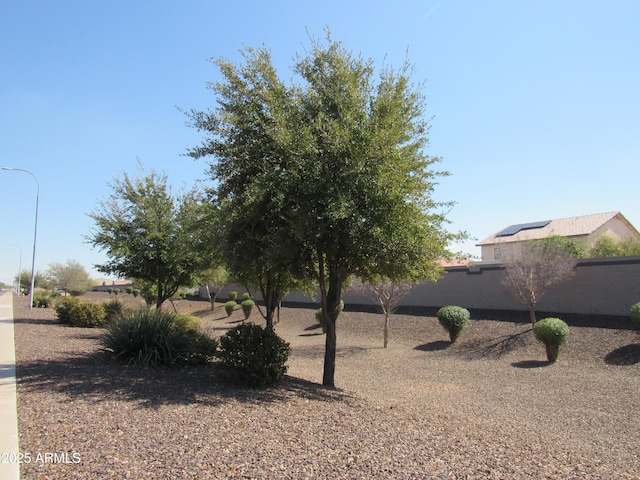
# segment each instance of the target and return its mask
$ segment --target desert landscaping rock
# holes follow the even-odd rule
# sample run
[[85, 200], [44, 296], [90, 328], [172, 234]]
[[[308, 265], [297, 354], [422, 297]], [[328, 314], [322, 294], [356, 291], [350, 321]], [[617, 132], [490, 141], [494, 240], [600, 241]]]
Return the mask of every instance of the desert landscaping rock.
[[[473, 320], [453, 346], [435, 317], [396, 315], [391, 320], [389, 348], [382, 348], [382, 315], [345, 310], [338, 320], [337, 390], [321, 387], [324, 337], [315, 325], [314, 309], [283, 308], [275, 331], [293, 346], [284, 383], [264, 391], [229, 387], [221, 383], [214, 365], [180, 370], [149, 370], [117, 364], [100, 353], [99, 329], [74, 328], [56, 323], [53, 309], [28, 309], [24, 297], [14, 303], [18, 389], [20, 450], [32, 454], [58, 453], [53, 462], [31, 462], [21, 466], [22, 479], [178, 479], [257, 478], [280, 479], [443, 478], [488, 479], [557, 478], [640, 478], [640, 335], [634, 330], [572, 327], [568, 343], [553, 366], [546, 361], [545, 347], [534, 339], [530, 324], [520, 321]], [[177, 309], [203, 316], [205, 329], [217, 336], [244, 319], [241, 309], [228, 318], [220, 304], [212, 313], [206, 302], [177, 300]], [[86, 298], [105, 302], [109, 295], [93, 293]], [[123, 293], [118, 299], [132, 303], [141, 301]], [[259, 322], [259, 313], [254, 310], [250, 320]]]

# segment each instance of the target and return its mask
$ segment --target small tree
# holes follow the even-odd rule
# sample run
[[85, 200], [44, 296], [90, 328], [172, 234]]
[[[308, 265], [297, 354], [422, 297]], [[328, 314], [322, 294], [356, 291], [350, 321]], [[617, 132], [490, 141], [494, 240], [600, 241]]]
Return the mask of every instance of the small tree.
[[386, 279], [366, 283], [356, 280], [348, 291], [359, 294], [368, 296], [376, 300], [378, 309], [384, 315], [383, 342], [384, 348], [388, 347], [388, 339], [390, 318], [397, 308], [399, 301], [408, 295], [415, 285], [410, 282], [396, 282]]
[[571, 254], [561, 243], [533, 241], [521, 244], [509, 249], [503, 262], [506, 272], [506, 277], [502, 283], [528, 308], [532, 325], [536, 323], [535, 307], [544, 294], [552, 287], [573, 277], [575, 273], [575, 259]]
[[91, 280], [88, 273], [85, 269], [79, 262], [72, 260], [67, 260], [66, 264], [54, 263], [50, 264], [46, 274], [51, 286], [64, 291], [65, 295], [70, 293], [75, 294], [81, 294], [86, 292], [91, 286]]
[[109, 198], [100, 202], [98, 209], [89, 215], [96, 223], [95, 228], [87, 238], [92, 245], [106, 251], [109, 260], [96, 268], [101, 272], [135, 280], [147, 294], [144, 300], [154, 297], [157, 308], [161, 307], [164, 301], [173, 297], [180, 287], [192, 286], [203, 267], [197, 252], [200, 239], [192, 233], [196, 230], [192, 224], [201, 220], [197, 215], [202, 210], [195, 207], [201, 200], [199, 193], [193, 190], [180, 195], [174, 195], [168, 183], [166, 175], [152, 171], [148, 174], [144, 174], [133, 179], [126, 174], [109, 185], [114, 189]]

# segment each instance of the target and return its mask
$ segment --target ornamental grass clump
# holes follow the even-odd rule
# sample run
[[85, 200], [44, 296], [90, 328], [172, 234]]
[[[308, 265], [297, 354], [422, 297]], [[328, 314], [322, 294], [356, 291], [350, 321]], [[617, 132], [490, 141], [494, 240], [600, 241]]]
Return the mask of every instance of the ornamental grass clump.
[[569, 334], [569, 329], [567, 324], [559, 318], [546, 318], [536, 322], [533, 328], [534, 334], [536, 339], [544, 344], [546, 348], [547, 360], [552, 363], [556, 361], [561, 347], [567, 343]]
[[640, 301], [632, 306], [630, 311], [631, 319], [634, 324], [637, 328], [640, 328]]
[[262, 387], [274, 384], [282, 379], [287, 369], [286, 362], [291, 352], [290, 345], [278, 336], [271, 327], [263, 328], [248, 321], [228, 331], [220, 340], [220, 348], [217, 356], [228, 381], [239, 384], [254, 387]]
[[190, 327], [188, 322], [183, 322], [178, 314], [157, 309], [141, 308], [136, 311], [129, 312], [115, 321], [107, 325], [105, 334], [102, 339], [103, 348], [106, 352], [124, 363], [139, 365], [145, 367], [175, 367], [189, 365], [204, 364], [215, 355], [217, 347], [217, 341]]
[[127, 308], [123, 302], [117, 299], [113, 299], [103, 303], [102, 305], [105, 310], [106, 314], [105, 322], [110, 322], [115, 320], [122, 316], [127, 310]]
[[468, 310], [462, 307], [456, 306], [446, 306], [439, 309], [437, 313], [437, 317], [439, 322], [449, 333], [451, 343], [454, 343], [462, 332], [467, 328], [470, 315]]

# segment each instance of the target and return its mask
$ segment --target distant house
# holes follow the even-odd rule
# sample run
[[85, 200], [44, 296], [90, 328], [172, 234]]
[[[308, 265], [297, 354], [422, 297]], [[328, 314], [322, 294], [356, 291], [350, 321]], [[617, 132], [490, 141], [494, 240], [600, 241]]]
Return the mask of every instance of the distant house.
[[604, 213], [559, 219], [511, 225], [475, 244], [481, 247], [481, 257], [483, 262], [503, 260], [506, 252], [513, 246], [524, 242], [546, 238], [553, 235], [563, 236], [572, 240], [592, 244], [604, 235], [617, 240], [626, 240], [631, 239], [640, 241], [640, 232], [619, 212]]
[[132, 287], [133, 283], [128, 280], [111, 280], [107, 281], [103, 281], [101, 285], [94, 286], [91, 291], [98, 292], [107, 292], [111, 289], [117, 289], [121, 291], [121, 292], [125, 291], [127, 287]]

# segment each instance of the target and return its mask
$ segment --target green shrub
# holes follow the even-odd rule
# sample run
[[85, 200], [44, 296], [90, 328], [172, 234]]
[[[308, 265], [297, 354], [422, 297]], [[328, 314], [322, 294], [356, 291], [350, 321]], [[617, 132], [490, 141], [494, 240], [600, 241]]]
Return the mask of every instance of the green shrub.
[[69, 311], [69, 324], [76, 327], [98, 327], [104, 324], [106, 316], [106, 312], [103, 306], [98, 304], [87, 302], [80, 302], [71, 307]]
[[449, 333], [451, 343], [455, 342], [461, 333], [465, 330], [468, 325], [470, 314], [468, 310], [462, 307], [456, 306], [446, 306], [439, 309], [437, 313], [437, 317], [439, 322]]
[[231, 300], [235, 301], [237, 297], [238, 293], [237, 291], [230, 291], [228, 294], [228, 298], [231, 302]]
[[569, 329], [567, 324], [559, 318], [546, 318], [536, 322], [533, 328], [534, 334], [536, 339], [544, 344], [546, 348], [547, 358], [549, 362], [556, 362], [560, 348], [567, 343], [569, 334]]
[[263, 328], [250, 322], [240, 325], [228, 331], [220, 340], [220, 349], [217, 355], [229, 381], [255, 387], [260, 387], [270, 385], [280, 380], [286, 372], [287, 368], [285, 364], [291, 352], [290, 345], [275, 334], [272, 328]]
[[241, 307], [243, 311], [245, 320], [249, 318], [255, 305], [254, 301], [250, 299], [246, 299], [241, 302]]
[[217, 341], [187, 326], [188, 322], [183, 322], [178, 314], [157, 309], [140, 308], [136, 311], [129, 312], [114, 322], [107, 324], [106, 332], [102, 339], [104, 350], [122, 362], [148, 367], [192, 365], [205, 363], [214, 356], [217, 348]]
[[121, 316], [126, 312], [126, 307], [124, 303], [116, 299], [105, 301], [102, 305], [106, 313], [105, 321], [109, 322], [115, 320]]
[[61, 297], [56, 300], [54, 308], [57, 317], [60, 322], [64, 324], [70, 324], [70, 317], [69, 313], [72, 307], [80, 302], [77, 297]]
[[34, 289], [34, 293], [32, 306], [35, 308], [48, 308], [53, 305], [54, 301], [52, 295], [45, 291], [40, 290], [36, 291]]
[[129, 286], [130, 287], [126, 287], [125, 292], [130, 295], [133, 293], [133, 287]]
[[115, 291], [114, 290], [113, 288], [108, 288], [107, 292], [109, 293], [107, 294], [111, 294]]
[[242, 300], [245, 301], [251, 299], [251, 297], [250, 293], [246, 292], [242, 294]]
[[200, 317], [193, 315], [177, 315], [174, 322], [182, 328], [185, 328], [191, 330], [196, 330], [196, 331], [200, 329], [202, 325], [202, 320]]
[[230, 300], [224, 304], [224, 307], [226, 312], [228, 316], [231, 316], [237, 305], [236, 301], [234, 300]]
[[134, 289], [133, 288], [132, 293], [134, 297], [138, 297], [139, 296], [141, 292], [140, 289]]
[[631, 307], [630, 313], [632, 321], [636, 327], [640, 328], [640, 302], [638, 302]]
[[[315, 311], [315, 317], [317, 322], [322, 326], [323, 332], [324, 333], [326, 333], [326, 326], [322, 308], [321, 308]], [[344, 309], [344, 301], [340, 300], [337, 310], [338, 310], [338, 314], [342, 312]]]

